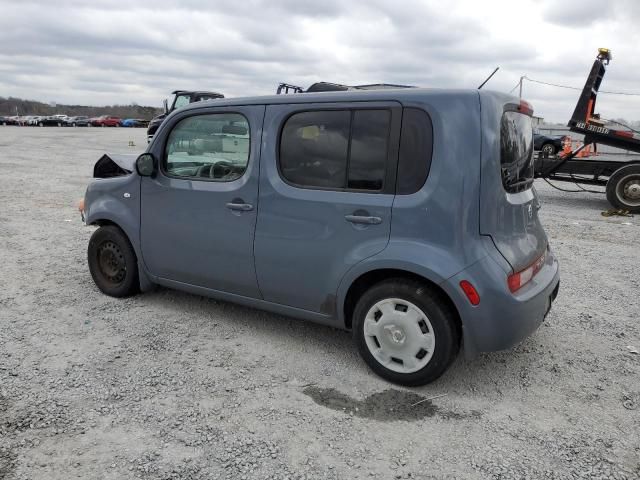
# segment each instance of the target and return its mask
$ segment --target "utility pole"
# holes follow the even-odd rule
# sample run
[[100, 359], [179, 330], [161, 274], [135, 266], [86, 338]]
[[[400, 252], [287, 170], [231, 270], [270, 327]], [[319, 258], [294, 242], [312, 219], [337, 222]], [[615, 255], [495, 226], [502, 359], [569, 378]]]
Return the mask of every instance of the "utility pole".
[[524, 76], [522, 76], [520, 77], [519, 86], [519, 98], [522, 99], [522, 89]]

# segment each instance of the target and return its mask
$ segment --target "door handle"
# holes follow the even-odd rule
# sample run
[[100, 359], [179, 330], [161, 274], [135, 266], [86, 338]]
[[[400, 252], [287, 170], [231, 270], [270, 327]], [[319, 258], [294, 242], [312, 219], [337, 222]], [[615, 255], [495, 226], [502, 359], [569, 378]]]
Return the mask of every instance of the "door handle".
[[372, 225], [376, 225], [382, 223], [382, 217], [370, 216], [350, 215], [346, 215], [345, 218], [348, 222], [355, 224]]
[[245, 203], [240, 203], [228, 202], [230, 203], [226, 203], [226, 207], [231, 210], [236, 211], [249, 211], [253, 210], [253, 205]]

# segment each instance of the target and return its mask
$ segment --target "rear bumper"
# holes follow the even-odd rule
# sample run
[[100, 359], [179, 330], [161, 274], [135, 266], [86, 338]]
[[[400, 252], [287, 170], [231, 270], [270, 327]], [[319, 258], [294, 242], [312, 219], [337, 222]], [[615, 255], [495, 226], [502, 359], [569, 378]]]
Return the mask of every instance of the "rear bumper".
[[[457, 307], [462, 319], [465, 354], [470, 357], [477, 353], [507, 349], [519, 343], [533, 333], [542, 323], [558, 293], [559, 287], [559, 264], [550, 250], [544, 266], [531, 281], [513, 295], [507, 287], [507, 273], [489, 256], [456, 275], [446, 282], [446, 287]], [[469, 303], [458, 284], [463, 280], [471, 281], [480, 295], [480, 304], [474, 307]]]

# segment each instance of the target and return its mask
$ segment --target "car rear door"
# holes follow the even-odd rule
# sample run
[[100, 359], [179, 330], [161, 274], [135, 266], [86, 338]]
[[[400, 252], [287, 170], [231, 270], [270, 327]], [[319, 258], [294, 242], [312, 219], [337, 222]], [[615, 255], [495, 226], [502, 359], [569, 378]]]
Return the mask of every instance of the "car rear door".
[[192, 109], [171, 117], [151, 147], [151, 152], [159, 159], [160, 167], [155, 177], [143, 177], [141, 188], [141, 244], [143, 260], [150, 273], [164, 279], [254, 298], [260, 298], [253, 260], [253, 245], [257, 211], [260, 143], [264, 106], [251, 106]]
[[340, 280], [349, 268], [362, 260], [383, 250], [389, 241], [392, 203], [394, 198], [401, 106], [394, 102], [359, 102], [355, 103], [274, 105], [266, 108], [260, 179], [260, 203], [255, 242], [255, 258], [258, 281], [264, 300], [332, 316], [335, 312], [335, 294]]

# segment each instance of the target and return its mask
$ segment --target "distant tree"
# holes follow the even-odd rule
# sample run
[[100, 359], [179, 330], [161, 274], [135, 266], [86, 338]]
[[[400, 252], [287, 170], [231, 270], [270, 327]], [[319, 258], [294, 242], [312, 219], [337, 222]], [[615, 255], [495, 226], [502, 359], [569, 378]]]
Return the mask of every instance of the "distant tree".
[[113, 115], [125, 118], [139, 118], [148, 120], [161, 113], [162, 109], [148, 106], [139, 106], [138, 104], [126, 105], [119, 105], [99, 107], [76, 105], [65, 105], [54, 102], [46, 103], [36, 101], [20, 99], [15, 97], [0, 97], [0, 115], [12, 116], [15, 115], [37, 115], [48, 116], [58, 114], [65, 114], [71, 116], [85, 115], [91, 117], [105, 115]]

